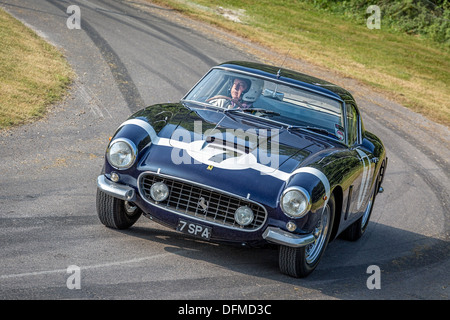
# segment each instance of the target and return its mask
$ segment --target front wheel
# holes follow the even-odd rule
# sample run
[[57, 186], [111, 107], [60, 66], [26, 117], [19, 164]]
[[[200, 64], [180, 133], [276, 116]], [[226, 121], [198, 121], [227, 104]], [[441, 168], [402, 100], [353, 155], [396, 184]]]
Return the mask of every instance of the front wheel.
[[97, 209], [97, 213], [101, 223], [108, 227], [116, 229], [126, 229], [130, 227], [138, 220], [142, 213], [141, 209], [129, 202], [115, 198], [98, 189], [97, 190], [96, 205]]
[[306, 277], [308, 275], [317, 267], [328, 244], [330, 237], [334, 220], [335, 206], [334, 198], [332, 195], [322, 212], [322, 215], [316, 226], [314, 231], [315, 239], [314, 243], [304, 247], [297, 248], [285, 246], [280, 246], [279, 251], [279, 266], [281, 272], [290, 276], [298, 278]]

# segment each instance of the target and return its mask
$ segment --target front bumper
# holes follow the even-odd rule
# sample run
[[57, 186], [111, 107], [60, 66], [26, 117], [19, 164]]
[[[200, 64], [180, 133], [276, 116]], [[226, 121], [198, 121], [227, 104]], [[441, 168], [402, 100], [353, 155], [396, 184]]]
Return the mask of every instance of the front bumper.
[[266, 241], [290, 247], [303, 247], [313, 243], [315, 241], [315, 237], [313, 234], [303, 235], [294, 234], [283, 230], [279, 228], [271, 227], [267, 227], [262, 236]]
[[[313, 234], [303, 235], [294, 234], [283, 230], [279, 228], [268, 226], [262, 234], [262, 238], [268, 242], [269, 242], [290, 247], [301, 247], [306, 246], [314, 242], [315, 238]], [[132, 202], [136, 200], [136, 193], [134, 189], [128, 186], [113, 182], [108, 179], [103, 175], [97, 177], [97, 187], [102, 191], [112, 196], [122, 200]]]
[[125, 185], [115, 183], [106, 178], [103, 174], [97, 177], [97, 187], [105, 193], [122, 200], [132, 202], [136, 200], [136, 195], [134, 189]]

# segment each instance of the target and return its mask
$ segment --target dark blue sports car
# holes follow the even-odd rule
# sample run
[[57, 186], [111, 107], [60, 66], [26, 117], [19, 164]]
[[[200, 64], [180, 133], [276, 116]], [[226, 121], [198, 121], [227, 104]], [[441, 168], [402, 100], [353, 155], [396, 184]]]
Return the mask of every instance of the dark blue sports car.
[[136, 113], [118, 127], [107, 148], [104, 168], [97, 180], [97, 211], [101, 222], [108, 227], [122, 229], [132, 226], [142, 214], [161, 224], [204, 240], [255, 246], [271, 243], [279, 245], [279, 264], [281, 272], [296, 277], [305, 277], [316, 268], [329, 242], [340, 234], [351, 240], [358, 240], [366, 230], [377, 194], [383, 190], [381, 186], [387, 163], [386, 151], [380, 139], [364, 129], [360, 112], [351, 94], [342, 88], [322, 80], [290, 70], [249, 62], [228, 62], [212, 68], [187, 94], [179, 103], [159, 104], [148, 107]]

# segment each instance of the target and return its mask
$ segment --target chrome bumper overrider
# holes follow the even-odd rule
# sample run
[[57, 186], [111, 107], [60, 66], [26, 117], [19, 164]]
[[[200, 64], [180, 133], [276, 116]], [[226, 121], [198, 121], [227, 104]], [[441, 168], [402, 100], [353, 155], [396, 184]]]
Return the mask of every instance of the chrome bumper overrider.
[[313, 234], [305, 235], [299, 235], [293, 234], [275, 227], [268, 227], [264, 232], [262, 236], [267, 241], [291, 247], [301, 247], [309, 245], [315, 241], [315, 237]]
[[100, 175], [97, 179], [97, 187], [105, 193], [122, 200], [129, 201], [133, 202], [136, 198], [134, 189], [125, 185], [120, 185], [122, 184], [115, 183], [107, 179], [104, 175]]

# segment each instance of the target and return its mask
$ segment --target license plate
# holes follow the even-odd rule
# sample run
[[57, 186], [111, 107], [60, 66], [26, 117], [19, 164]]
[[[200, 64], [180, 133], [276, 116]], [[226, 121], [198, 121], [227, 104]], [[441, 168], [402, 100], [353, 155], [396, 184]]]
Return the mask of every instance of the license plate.
[[185, 233], [201, 238], [207, 240], [209, 240], [211, 235], [211, 228], [200, 224], [188, 222], [181, 219], [180, 219], [177, 226], [176, 230]]

